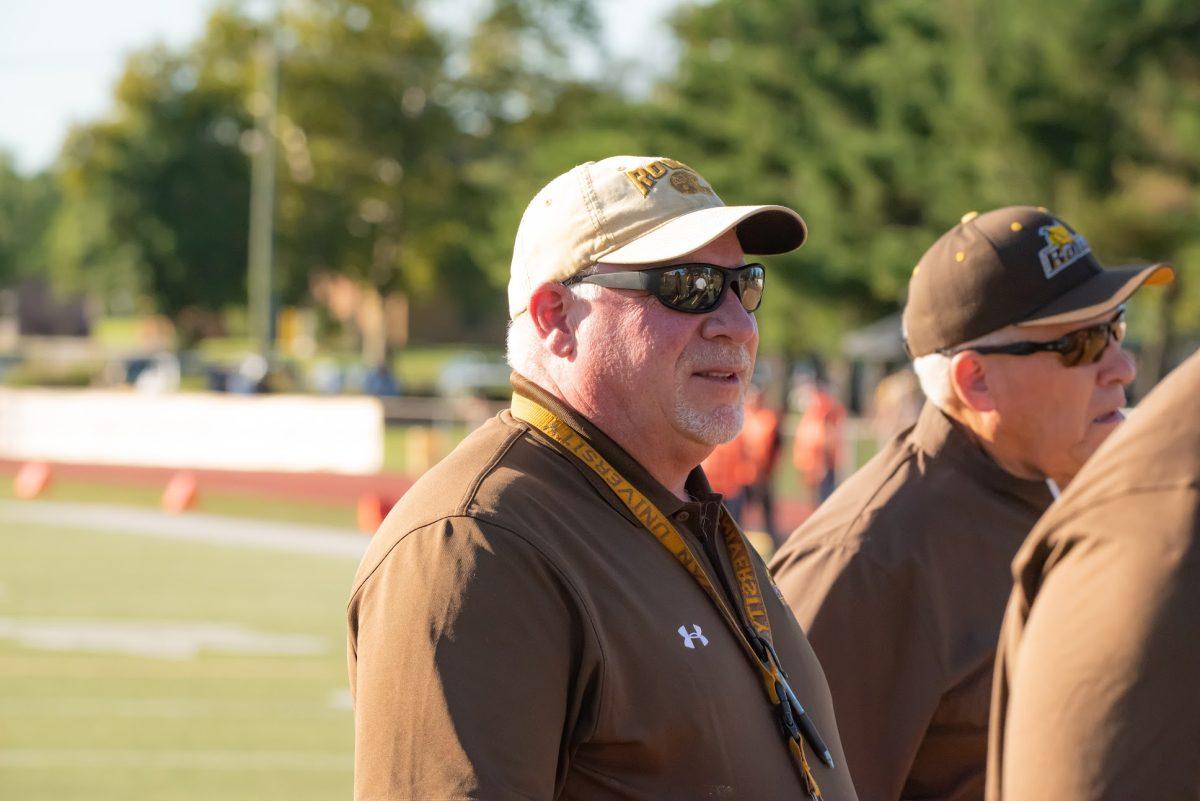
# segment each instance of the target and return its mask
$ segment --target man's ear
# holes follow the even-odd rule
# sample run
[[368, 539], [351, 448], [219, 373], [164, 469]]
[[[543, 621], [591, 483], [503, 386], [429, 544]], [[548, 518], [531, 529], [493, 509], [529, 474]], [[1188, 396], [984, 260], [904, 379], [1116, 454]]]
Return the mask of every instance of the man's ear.
[[577, 300], [568, 288], [557, 282], [548, 282], [540, 285], [534, 290], [529, 303], [529, 312], [538, 335], [550, 352], [561, 358], [572, 359], [577, 351], [575, 323], [571, 318], [570, 311]]
[[964, 406], [977, 412], [995, 411], [995, 401], [989, 383], [986, 369], [978, 354], [972, 351], [965, 351], [952, 357], [950, 372], [951, 383], [957, 398]]

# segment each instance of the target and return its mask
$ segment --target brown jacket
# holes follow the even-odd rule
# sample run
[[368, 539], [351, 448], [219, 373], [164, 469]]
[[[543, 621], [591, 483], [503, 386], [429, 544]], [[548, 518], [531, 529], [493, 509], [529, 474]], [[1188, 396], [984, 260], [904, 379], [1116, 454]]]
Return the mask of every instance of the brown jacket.
[[1045, 482], [1018, 479], [997, 466], [959, 426], [930, 404], [925, 406], [916, 425], [899, 435], [833, 494], [779, 551], [770, 568], [825, 669], [858, 794], [865, 801], [891, 801], [902, 798], [976, 800], [983, 798], [992, 660], [1005, 602], [1011, 590], [1010, 562], [1025, 536], [1053, 499]]
[[[644, 529], [598, 477], [536, 430], [505, 412], [482, 426], [411, 489], [382, 525], [360, 567], [349, 611], [349, 669], [355, 701], [356, 799], [486, 799], [492, 801], [543, 799], [785, 799], [806, 797], [758, 674], [706, 595], [683, 567]], [[517, 388], [583, 432], [606, 459], [658, 505], [702, 553], [719, 553], [720, 571], [731, 584], [734, 577], [723, 552], [702, 547], [714, 537], [719, 502], [697, 469], [688, 483], [695, 502], [679, 501], [601, 432], [531, 383], [514, 376]], [[836, 771], [809, 758], [827, 800], [854, 799], [824, 676], [799, 627], [778, 597], [765, 593], [778, 651], [798, 694], [833, 752]], [[768, 587], [765, 566], [754, 556], [761, 583]]]
[[1089, 461], [1023, 545], [1012, 567], [1016, 582], [1004, 621], [998, 652], [988, 775], [989, 801], [1106, 801], [1200, 799], [1200, 506], [1200, 355], [1194, 355], [1159, 386]]

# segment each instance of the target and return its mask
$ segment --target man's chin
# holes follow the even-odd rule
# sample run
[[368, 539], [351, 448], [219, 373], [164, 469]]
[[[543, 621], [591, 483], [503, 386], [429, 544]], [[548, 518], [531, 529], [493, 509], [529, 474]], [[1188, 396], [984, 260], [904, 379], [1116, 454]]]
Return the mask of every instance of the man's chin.
[[676, 425], [682, 433], [701, 444], [714, 448], [730, 441], [738, 435], [742, 427], [744, 412], [740, 405], [736, 407], [724, 406], [704, 411], [682, 407], [676, 409]]

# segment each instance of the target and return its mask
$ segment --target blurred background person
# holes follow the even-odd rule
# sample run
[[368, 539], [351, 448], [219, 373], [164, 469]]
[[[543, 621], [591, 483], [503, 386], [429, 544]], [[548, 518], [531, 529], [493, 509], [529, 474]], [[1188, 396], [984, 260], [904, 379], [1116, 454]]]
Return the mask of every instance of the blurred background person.
[[723, 502], [732, 517], [740, 526], [742, 525], [748, 487], [753, 478], [754, 469], [743, 426], [741, 431], [732, 439], [716, 446], [708, 457], [701, 464], [713, 490], [723, 496]]
[[837, 472], [843, 460], [845, 408], [832, 393], [827, 383], [816, 374], [801, 379], [795, 392], [803, 411], [794, 435], [792, 454], [793, 463], [807, 492], [812, 507], [816, 508], [832, 494], [837, 484]]
[[895, 371], [884, 377], [876, 386], [872, 398], [870, 426], [875, 438], [877, 446], [881, 447], [895, 436], [916, 422], [925, 400], [916, 375], [911, 369], [906, 367]]
[[401, 388], [393, 372], [388, 364], [380, 363], [369, 371], [363, 381], [363, 393], [381, 397], [397, 397], [401, 395]]
[[743, 441], [747, 468], [747, 483], [744, 490], [744, 512], [756, 507], [760, 514], [762, 528], [776, 547], [781, 543], [774, 513], [774, 481], [782, 449], [781, 414], [766, 402], [766, 394], [761, 386], [755, 385], [748, 392], [742, 433], [740, 437]]

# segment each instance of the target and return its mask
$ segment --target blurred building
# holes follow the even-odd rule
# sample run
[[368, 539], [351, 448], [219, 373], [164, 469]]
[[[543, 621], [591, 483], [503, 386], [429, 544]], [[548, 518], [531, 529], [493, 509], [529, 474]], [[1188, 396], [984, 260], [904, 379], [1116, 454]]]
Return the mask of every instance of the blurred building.
[[85, 337], [91, 334], [91, 317], [87, 304], [81, 295], [64, 295], [54, 292], [46, 280], [39, 277], [26, 279], [14, 289], [13, 311], [17, 324], [18, 336], [60, 336]]

